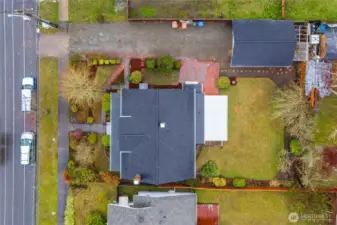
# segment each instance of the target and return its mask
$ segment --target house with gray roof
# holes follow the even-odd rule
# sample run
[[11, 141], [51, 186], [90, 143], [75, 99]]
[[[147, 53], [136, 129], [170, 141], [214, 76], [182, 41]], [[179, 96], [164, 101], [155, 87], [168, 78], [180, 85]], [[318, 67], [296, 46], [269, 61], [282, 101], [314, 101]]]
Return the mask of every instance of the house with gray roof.
[[[208, 97], [203, 94], [201, 84], [195, 83], [185, 83], [182, 89], [123, 89], [118, 93], [111, 93], [110, 131], [110, 171], [119, 171], [121, 179], [133, 180], [136, 175], [140, 175], [142, 183], [152, 184], [156, 185], [192, 179], [196, 177], [196, 144], [203, 144], [208, 140], [212, 140], [212, 136], [223, 141], [227, 141], [227, 96], [214, 96]], [[205, 106], [205, 102], [213, 102], [213, 105], [221, 103], [220, 99], [225, 99], [224, 105], [226, 113], [218, 109], [206, 110], [211, 108]], [[219, 114], [226, 122], [224, 126], [221, 126], [214, 115], [209, 115], [215, 112]], [[221, 137], [217, 136], [216, 129], [221, 129], [220, 134], [225, 133]], [[208, 99], [218, 97], [214, 102]], [[213, 124], [216, 128], [209, 125]]]
[[174, 225], [197, 225], [197, 198], [195, 193], [178, 193], [170, 191], [171, 192], [140, 192], [136, 195], [133, 196], [133, 202], [129, 202], [128, 196], [119, 196], [119, 203], [113, 203], [108, 205], [108, 225]]

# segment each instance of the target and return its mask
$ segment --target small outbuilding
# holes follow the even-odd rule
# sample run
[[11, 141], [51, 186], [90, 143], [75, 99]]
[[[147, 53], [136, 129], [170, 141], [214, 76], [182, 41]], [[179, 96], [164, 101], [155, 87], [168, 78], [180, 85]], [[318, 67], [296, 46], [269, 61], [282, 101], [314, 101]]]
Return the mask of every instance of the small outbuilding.
[[293, 21], [285, 20], [233, 20], [232, 24], [233, 30], [233, 46], [231, 62], [231, 67], [288, 67], [292, 65], [296, 49], [297, 39]]

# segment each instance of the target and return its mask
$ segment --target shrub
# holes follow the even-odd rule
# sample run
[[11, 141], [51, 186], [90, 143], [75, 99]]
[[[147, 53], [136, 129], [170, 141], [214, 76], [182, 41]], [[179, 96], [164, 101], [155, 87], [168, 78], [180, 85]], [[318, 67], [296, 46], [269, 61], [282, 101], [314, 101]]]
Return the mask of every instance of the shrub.
[[110, 62], [113, 66], [114, 65], [116, 64], [116, 60], [110, 60]]
[[77, 164], [73, 161], [75, 160], [68, 160], [67, 167], [69, 173], [70, 173], [75, 169], [76, 165]]
[[100, 14], [97, 14], [95, 20], [99, 23], [104, 23], [105, 21], [104, 15]]
[[160, 71], [169, 72], [173, 70], [174, 66], [174, 60], [172, 56], [162, 56], [157, 59], [157, 66]]
[[281, 184], [281, 182], [277, 180], [271, 180], [269, 183], [270, 187], [279, 187]]
[[220, 175], [220, 172], [216, 165], [214, 161], [209, 161], [205, 163], [201, 168], [200, 172], [202, 177], [204, 177], [211, 178], [216, 177]]
[[97, 59], [95, 59], [92, 61], [92, 65], [98, 65], [98, 63]]
[[241, 178], [236, 178], [234, 179], [233, 180], [233, 187], [240, 188], [244, 188], [246, 186], [246, 182], [245, 179]]
[[116, 61], [116, 64], [120, 64], [121, 62], [120, 58], [119, 60], [118, 58]]
[[104, 61], [106, 65], [110, 65], [108, 64], [110, 63], [109, 60], [106, 60]]
[[216, 187], [222, 187], [226, 186], [226, 179], [218, 177], [215, 177], [215, 179], [214, 177], [212, 181], [213, 183]]
[[94, 118], [90, 116], [87, 118], [87, 123], [90, 124], [92, 124], [94, 122]]
[[101, 138], [102, 145], [105, 147], [109, 147], [110, 145], [110, 135], [103, 135]]
[[77, 163], [84, 166], [89, 166], [93, 164], [95, 159], [94, 154], [94, 150], [95, 150], [92, 145], [88, 145], [87, 141], [83, 140], [82, 140], [76, 148], [76, 153], [75, 151], [74, 157]]
[[99, 65], [103, 65], [104, 63], [104, 59], [99, 59]]
[[154, 59], [146, 59], [146, 67], [149, 69], [154, 69], [156, 65], [156, 60]]
[[102, 103], [102, 108], [104, 112], [110, 112], [110, 105], [111, 97], [109, 93], [105, 93], [103, 96]]
[[82, 130], [76, 129], [78, 130], [76, 130], [71, 133], [71, 137], [76, 140], [78, 141], [81, 140], [83, 134]]
[[78, 111], [78, 107], [75, 105], [71, 105], [71, 110], [74, 114], [75, 113]]
[[302, 153], [300, 142], [300, 141], [296, 139], [292, 139], [290, 142], [290, 151], [292, 155], [296, 156], [300, 156]]
[[216, 82], [218, 88], [222, 89], [226, 89], [229, 88], [230, 84], [230, 79], [227, 77], [222, 76], [218, 78]]
[[63, 178], [66, 184], [70, 184], [71, 182], [70, 175], [69, 177], [69, 172], [66, 170], [64, 170], [63, 173]]
[[176, 69], [180, 69], [181, 65], [181, 61], [175, 61], [174, 64], [174, 68]]
[[155, 17], [157, 14], [157, 10], [155, 8], [151, 7], [144, 7], [140, 8], [140, 13], [141, 17], [148, 18]]
[[132, 72], [130, 76], [128, 78], [131, 83], [136, 84], [140, 83], [142, 80], [142, 75], [140, 71], [136, 71]]
[[86, 225], [105, 225], [106, 223], [106, 221], [102, 214], [99, 212], [92, 212], [87, 216]]
[[69, 190], [69, 191], [66, 203], [66, 208], [64, 212], [65, 217], [64, 220], [64, 225], [75, 225], [75, 215], [74, 206], [74, 202], [71, 190]]
[[103, 171], [99, 173], [100, 177], [100, 178], [103, 182], [111, 184], [115, 187], [119, 186], [120, 180], [119, 176], [116, 175], [110, 172], [103, 172]]
[[97, 134], [96, 133], [92, 133], [90, 134], [89, 134], [88, 138], [88, 142], [91, 144], [96, 144], [97, 140]]
[[95, 182], [98, 180], [98, 174], [94, 171], [88, 168], [84, 167], [77, 167], [70, 173], [69, 173], [71, 180], [71, 184], [77, 186], [81, 186], [86, 185], [90, 183]]
[[73, 150], [75, 150], [76, 149], [78, 145], [78, 141], [74, 139], [71, 139], [69, 145], [69, 147]]

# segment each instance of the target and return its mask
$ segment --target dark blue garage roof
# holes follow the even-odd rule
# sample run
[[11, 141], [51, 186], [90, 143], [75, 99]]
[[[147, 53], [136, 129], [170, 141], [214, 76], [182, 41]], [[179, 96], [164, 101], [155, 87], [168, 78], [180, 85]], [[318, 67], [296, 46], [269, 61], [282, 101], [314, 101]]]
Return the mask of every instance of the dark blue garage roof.
[[292, 21], [282, 20], [233, 20], [233, 42], [234, 42], [231, 66], [236, 67], [284, 67], [291, 66], [293, 61], [297, 40], [294, 25]]
[[[119, 102], [114, 96], [112, 97], [111, 140], [111, 169], [120, 171], [122, 179], [132, 180], [136, 174], [140, 174], [142, 178], [142, 182], [152, 184], [160, 184], [185, 180], [190, 179], [195, 177], [195, 159], [196, 137], [196, 94], [195, 90], [158, 90], [152, 89], [144, 90], [130, 89], [132, 90], [123, 89], [121, 93]], [[160, 127], [161, 122], [165, 123], [165, 128]]]

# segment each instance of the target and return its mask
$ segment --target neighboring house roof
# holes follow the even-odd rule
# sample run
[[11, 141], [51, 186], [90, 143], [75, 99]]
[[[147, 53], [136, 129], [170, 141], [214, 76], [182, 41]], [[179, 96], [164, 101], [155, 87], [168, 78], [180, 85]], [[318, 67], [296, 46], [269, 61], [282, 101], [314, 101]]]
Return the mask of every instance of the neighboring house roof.
[[133, 196], [133, 206], [129, 207], [125, 206], [120, 206], [117, 204], [108, 204], [108, 225], [174, 225], [196, 225], [197, 221], [197, 204], [196, 195], [188, 192], [186, 195], [168, 196], [161, 197], [139, 196], [137, 195]]
[[284, 20], [232, 20], [233, 34], [233, 50], [231, 64], [232, 67], [287, 67], [292, 65], [293, 60], [296, 48], [296, 44], [297, 40], [294, 25], [292, 21]]
[[210, 96], [206, 95], [204, 105], [205, 103], [204, 124], [205, 122], [204, 135], [204, 141], [228, 141], [228, 96]]
[[197, 225], [219, 225], [219, 205], [217, 204], [198, 204], [197, 207], [197, 216], [198, 220]]
[[[162, 184], [190, 179], [195, 177], [195, 150], [197, 142], [196, 119], [199, 110], [204, 108], [198, 106], [197, 102], [199, 98], [195, 90], [181, 89], [154, 90], [122, 89], [121, 94], [112, 94], [111, 128], [111, 170], [120, 172], [122, 179], [132, 180], [137, 173], [141, 175], [141, 182], [152, 184]], [[160, 124], [165, 122], [165, 127], [161, 129]]]
[[326, 33], [325, 31], [326, 41], [326, 51], [325, 58], [331, 60], [336, 60], [337, 58], [337, 26], [335, 25], [329, 25], [329, 23], [326, 27]]

